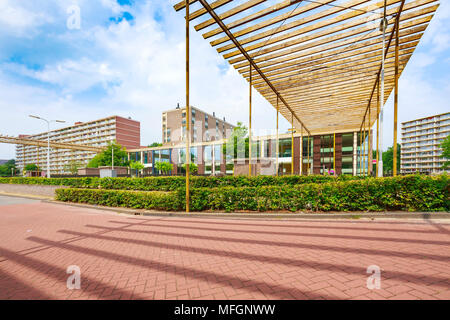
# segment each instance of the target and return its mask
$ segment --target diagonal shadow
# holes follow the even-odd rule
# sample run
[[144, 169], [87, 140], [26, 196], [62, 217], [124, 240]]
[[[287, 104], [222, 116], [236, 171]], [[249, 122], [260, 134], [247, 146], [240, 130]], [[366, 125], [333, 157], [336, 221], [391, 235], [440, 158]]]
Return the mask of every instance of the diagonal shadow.
[[[79, 237], [92, 238], [96, 239], [136, 244], [160, 248], [177, 250], [191, 252], [208, 255], [213, 255], [222, 257], [243, 259], [251, 261], [267, 262], [277, 264], [298, 266], [303, 265], [316, 269], [318, 268], [340, 273], [351, 274], [366, 274], [366, 268], [357, 267], [346, 265], [339, 265], [314, 261], [308, 261], [296, 259], [267, 256], [244, 253], [219, 250], [208, 248], [207, 249], [160, 242], [117, 237], [94, 234], [83, 233], [65, 230], [58, 231], [65, 234], [75, 235]], [[395, 278], [407, 277], [410, 282], [422, 284], [427, 284], [434, 283], [439, 286], [448, 287], [446, 283], [442, 284], [438, 283], [449, 279], [446, 278], [437, 277], [431, 276], [426, 276], [418, 279], [416, 274], [407, 273], [392, 271], [387, 271], [388, 275]]]
[[[394, 228], [396, 229], [389, 228], [361, 227], [335, 226], [323, 226], [315, 225], [313, 226], [309, 225], [307, 226], [299, 224], [304, 221], [293, 220], [288, 222], [294, 222], [294, 224], [289, 223], [283, 224], [276, 224], [270, 223], [271, 227], [289, 228], [298, 229], [323, 229], [328, 230], [332, 229], [345, 230], [368, 231], [398, 232], [407, 233], [415, 233], [436, 234], [436, 231], [430, 230], [409, 230]], [[182, 220], [174, 218], [170, 218], [171, 221], [194, 224], [199, 224], [216, 225], [219, 223], [212, 221], [206, 221], [209, 220], [218, 220], [211, 217], [207, 219], [197, 220], [186, 219]], [[246, 223], [231, 222], [221, 219], [220, 224], [223, 225], [248, 226], [262, 227], [269, 226], [268, 224]], [[363, 224], [374, 223], [379, 224], [383, 222], [379, 221], [373, 222], [359, 221], [345, 221], [345, 223], [356, 223]], [[312, 223], [320, 223], [327, 222], [331, 223], [340, 222], [344, 221], [328, 221], [322, 220], [318, 221], [314, 220], [305, 220], [305, 222]], [[450, 231], [440, 225], [440, 233], [449, 234]], [[129, 220], [148, 221], [150, 219], [135, 218], [128, 218]], [[401, 224], [414, 224], [410, 222]], [[425, 225], [424, 223], [420, 223], [421, 225]]]
[[[16, 253], [12, 251], [0, 247], [0, 254], [8, 259], [28, 268], [31, 268], [36, 271], [40, 273], [62, 282], [65, 283], [68, 276], [65, 269], [58, 267], [31, 257], [27, 257]], [[113, 286], [100, 282], [92, 278], [86, 277], [84, 274], [83, 278], [82, 285], [87, 283], [88, 285], [86, 289], [82, 289], [84, 293], [90, 293], [100, 298], [103, 291], [97, 292], [99, 290], [103, 288], [115, 294], [125, 295], [129, 295], [130, 292], [122, 290]], [[133, 298], [138, 299], [142, 299], [138, 294], [134, 295], [133, 293]]]
[[[432, 260], [448, 262], [450, 257], [431, 254], [425, 254], [407, 253], [400, 251], [393, 251], [377, 249], [378, 250], [360, 248], [354, 249], [355, 248], [321, 245], [317, 245], [301, 243], [280, 243], [280, 246], [288, 246], [298, 248], [303, 248], [320, 250], [342, 252], [347, 252], [345, 253], [353, 252], [361, 254], [378, 255], [387, 256], [402, 257], [422, 259], [432, 259]], [[243, 234], [250, 233], [276, 235], [303, 236], [314, 236], [309, 234], [287, 233], [282, 233], [266, 231], [260, 231], [240, 230], [217, 228], [189, 227], [166, 224], [139, 224], [140, 226], [157, 227], [165, 227], [177, 229], [198, 230], [211, 231], [215, 232], [220, 231], [230, 232]], [[265, 244], [277, 245], [276, 242], [265, 241]], [[109, 221], [118, 224], [130, 224], [118, 221]], [[85, 225], [88, 227], [92, 227], [92, 225]], [[154, 231], [148, 231], [150, 234]], [[255, 241], [262, 241], [260, 240], [252, 240]]]
[[438, 223], [434, 223], [431, 219], [429, 219], [426, 215], [425, 220], [428, 224], [432, 226], [440, 232], [437, 233], [444, 233], [450, 235], [450, 231], [446, 229], [446, 228], [442, 226]]
[[36, 288], [31, 287], [11, 274], [3, 270], [0, 270], [0, 286], [3, 290], [0, 290], [0, 300], [18, 300], [29, 299], [38, 300], [53, 299], [44, 292]]
[[[450, 245], [450, 241], [433, 240], [413, 239], [394, 238], [388, 237], [373, 237], [350, 235], [321, 234], [294, 232], [267, 231], [255, 230], [249, 230], [235, 229], [223, 228], [189, 227], [181, 225], [171, 224], [160, 224], [136, 223], [136, 224], [118, 221], [109, 221], [118, 224], [122, 224], [131, 226], [135, 225], [144, 226], [158, 226], [178, 228], [189, 228], [201, 230], [214, 231], [236, 232], [245, 233], [266, 234], [275, 235], [319, 237], [326, 238], [336, 238], [356, 240], [381, 241], [401, 242], [410, 243], [428, 244], [437, 245], [443, 245], [447, 246]], [[260, 227], [274, 227], [271, 225], [260, 225]], [[172, 220], [164, 220], [168, 222], [172, 222]]]
[[[230, 284], [237, 281], [246, 284], [242, 289], [252, 292], [262, 293], [257, 287], [268, 286], [266, 282], [242, 278], [235, 276], [229, 276], [208, 271], [200, 270], [183, 266], [177, 266], [160, 262], [142, 259], [99, 250], [66, 243], [60, 243], [56, 241], [47, 240], [39, 237], [32, 236], [26, 239], [31, 241], [66, 250], [78, 252], [115, 261], [134, 265], [158, 271], [163, 271], [178, 276], [188, 277], [195, 280], [205, 280], [232, 287]], [[334, 296], [321, 294], [319, 295], [312, 292], [304, 292], [298, 289], [281, 285], [275, 285], [279, 291], [270, 294], [280, 299], [286, 298], [286, 293], [293, 298], [299, 294], [308, 296], [309, 299], [328, 299], [335, 300], [340, 298]]]
[[[343, 219], [332, 219], [334, 218], [326, 219], [306, 219], [302, 218], [289, 220], [289, 221], [300, 222], [306, 221], [306, 222], [319, 224], [325, 222], [340, 224], [369, 224], [367, 223], [394, 225], [426, 225], [425, 221], [429, 218], [430, 213], [424, 212], [421, 216], [416, 218], [416, 220], [403, 221], [399, 221], [395, 219], [386, 218], [380, 221], [381, 218], [377, 218], [378, 220], [365, 220]], [[196, 218], [194, 219], [211, 220], [218, 220], [225, 221], [223, 220], [256, 221], [271, 221], [275, 219], [253, 218], [243, 218], [223, 217], [205, 216]], [[133, 220], [146, 220], [148, 219], [136, 217], [129, 217], [126, 219]], [[362, 218], [364, 218], [364, 212], [347, 212], [356, 215], [361, 215]], [[164, 217], [184, 222], [183, 218], [171, 217]], [[417, 219], [422, 219], [418, 222]], [[389, 230], [387, 229], [381, 229], [384, 230]]]
[[[42, 245], [38, 245], [40, 246], [36, 246], [24, 249], [16, 252], [16, 253], [20, 253], [24, 255], [26, 255], [37, 252], [45, 250], [49, 248], [48, 246]], [[76, 237], [72, 238], [65, 239], [62, 241], [66, 241], [69, 242], [73, 240], [74, 241], [78, 240], [78, 237]], [[115, 230], [119, 230], [119, 231], [130, 226], [126, 225], [124, 225], [124, 226], [112, 229]], [[98, 233], [106, 233], [111, 231], [101, 231]], [[142, 225], [143, 223], [144, 222], [140, 223], [133, 224], [136, 225]], [[156, 220], [161, 220], [164, 218], [159, 218], [161, 219], [153, 219]], [[4, 261], [5, 260], [0, 260], [0, 262]], [[146, 220], [144, 221], [148, 221], [150, 220]]]

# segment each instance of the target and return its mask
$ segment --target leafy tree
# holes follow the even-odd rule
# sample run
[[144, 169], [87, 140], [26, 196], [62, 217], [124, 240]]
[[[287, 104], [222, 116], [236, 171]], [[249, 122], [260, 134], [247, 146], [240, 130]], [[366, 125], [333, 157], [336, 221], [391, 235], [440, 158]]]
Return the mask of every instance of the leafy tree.
[[162, 143], [154, 142], [151, 144], [147, 146], [151, 148], [154, 147], [159, 147], [163, 145]]
[[82, 167], [80, 163], [73, 160], [64, 166], [64, 171], [69, 172], [74, 175], [78, 173], [78, 168]]
[[131, 161], [129, 165], [131, 169], [137, 170], [141, 170], [145, 168], [145, 167], [141, 162]]
[[90, 160], [87, 165], [88, 168], [99, 168], [97, 167], [101, 166], [101, 163], [103, 155], [100, 153]]
[[[383, 163], [383, 172], [386, 176], [393, 173], [393, 147], [389, 147], [382, 155]], [[400, 170], [400, 163], [401, 145], [397, 143], [397, 172], [401, 171]]]
[[25, 170], [28, 171], [38, 171], [39, 169], [37, 165], [35, 164], [28, 164], [25, 166]]
[[441, 143], [440, 147], [442, 148], [443, 152], [441, 156], [441, 158], [447, 159], [446, 160], [444, 163], [442, 168], [444, 169], [444, 170], [449, 168], [450, 166], [450, 135], [448, 135]]
[[[189, 171], [194, 174], [198, 172], [198, 166], [194, 163], [190, 163], [189, 167]], [[185, 171], [186, 169], [186, 164], [184, 164], [183, 163], [182, 167]]]
[[92, 159], [88, 163], [87, 167], [92, 168], [97, 168], [101, 166], [112, 166], [112, 151], [114, 148], [114, 166], [128, 166], [129, 163], [127, 159], [128, 155], [125, 148], [124, 148], [119, 144], [115, 142], [111, 142], [104, 151], [98, 154]]
[[173, 170], [173, 164], [172, 164], [168, 162], [156, 162], [155, 164], [155, 168], [159, 171], [165, 173], [163, 174], [168, 174], [169, 172]]
[[18, 173], [18, 169], [16, 167], [15, 160], [13, 159], [8, 161], [2, 165], [0, 165], [0, 176], [6, 177], [7, 176], [11, 176], [12, 172], [14, 175]]
[[[227, 149], [231, 143], [227, 143], [223, 145], [223, 154], [231, 155], [233, 159], [234, 158], [242, 157], [243, 153], [245, 158], [249, 158], [249, 148], [248, 127], [244, 126], [242, 122], [238, 122], [236, 127], [234, 128], [232, 133], [228, 139], [228, 141], [231, 141], [233, 146], [231, 151]], [[252, 149], [257, 147], [257, 143], [254, 142], [252, 145]]]

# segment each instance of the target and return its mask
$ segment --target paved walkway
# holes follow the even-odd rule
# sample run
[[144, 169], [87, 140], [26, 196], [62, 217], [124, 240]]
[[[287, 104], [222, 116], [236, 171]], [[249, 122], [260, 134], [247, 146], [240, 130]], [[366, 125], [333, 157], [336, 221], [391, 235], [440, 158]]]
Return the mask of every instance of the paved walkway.
[[[450, 225], [443, 222], [392, 220], [377, 221], [361, 220], [318, 221], [284, 220], [230, 220], [187, 218], [136, 217], [97, 210], [27, 200], [19, 201], [0, 199], [0, 299], [321, 299], [450, 299]], [[381, 267], [381, 289], [368, 290], [367, 285], [367, 266], [375, 265]], [[68, 290], [66, 283], [69, 276], [66, 271], [73, 264], [81, 269], [81, 290]]]

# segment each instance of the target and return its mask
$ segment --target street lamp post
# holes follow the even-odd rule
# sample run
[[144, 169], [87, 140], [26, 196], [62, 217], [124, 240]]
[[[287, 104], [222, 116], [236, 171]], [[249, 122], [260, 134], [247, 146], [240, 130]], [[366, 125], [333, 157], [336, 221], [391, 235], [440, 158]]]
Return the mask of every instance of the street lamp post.
[[47, 129], [48, 127], [47, 134], [47, 178], [49, 178], [51, 177], [50, 170], [50, 123], [53, 122], [61, 123], [65, 123], [65, 121], [61, 120], [48, 120], [41, 117], [36, 116], [32, 115], [29, 115], [29, 117], [45, 121], [47, 124]]

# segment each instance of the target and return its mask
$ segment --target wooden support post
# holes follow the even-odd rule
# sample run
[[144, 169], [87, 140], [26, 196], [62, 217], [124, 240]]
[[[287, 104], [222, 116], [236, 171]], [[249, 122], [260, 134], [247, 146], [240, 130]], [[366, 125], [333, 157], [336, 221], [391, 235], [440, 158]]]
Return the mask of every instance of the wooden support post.
[[366, 139], [366, 124], [364, 120], [363, 131], [363, 175], [366, 175], [366, 169], [365, 165], [366, 161], [366, 145], [365, 141]]
[[300, 169], [299, 174], [302, 175], [303, 173], [303, 126], [301, 126], [301, 130], [300, 145]]
[[363, 148], [362, 143], [362, 130], [360, 130], [360, 137], [359, 141], [360, 139], [359, 152], [359, 164], [360, 162], [359, 171], [359, 175], [362, 175], [362, 146]]
[[190, 113], [189, 90], [189, 13], [190, 1], [186, 1], [186, 61], [186, 212], [188, 213], [190, 210], [189, 206], [190, 198], [189, 184], [190, 164]]
[[294, 173], [294, 136], [293, 113], [291, 113], [291, 119], [292, 123], [291, 132], [291, 175], [295, 174]]
[[279, 173], [279, 162], [278, 164], [279, 158], [279, 138], [278, 134], [279, 124], [279, 100], [277, 95], [277, 107], [276, 126], [276, 174], [278, 177]]
[[335, 151], [336, 145], [336, 135], [334, 132], [333, 137], [333, 170], [335, 174], [336, 171], [336, 155]]
[[249, 69], [250, 73], [249, 84], [249, 158], [248, 156], [249, 162], [249, 176], [252, 176], [251, 168], [252, 152], [252, 66], [250, 63]]
[[380, 155], [379, 148], [379, 121], [380, 103], [380, 83], [378, 80], [377, 91], [377, 128], [376, 147], [376, 177], [378, 177], [379, 165], [379, 159]]
[[397, 131], [398, 109], [398, 94], [399, 90], [398, 86], [399, 68], [399, 19], [396, 19], [396, 31], [395, 38], [396, 36], [395, 50], [395, 82], [394, 105], [394, 123], [393, 146], [393, 176], [397, 176], [397, 160], [398, 162], [397, 155]]
[[371, 110], [369, 106], [369, 110], [368, 115], [369, 116], [368, 121], [368, 158], [367, 156], [368, 162], [368, 175], [371, 175], [372, 171], [372, 167], [371, 160], [372, 157], [371, 152], [371, 147], [370, 149], [371, 143], [371, 128], [370, 124], [371, 118]]
[[311, 171], [310, 166], [310, 143], [311, 145], [310, 140], [310, 135], [308, 131], [308, 163], [307, 165], [308, 171], [307, 175], [309, 175]]

